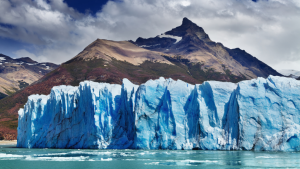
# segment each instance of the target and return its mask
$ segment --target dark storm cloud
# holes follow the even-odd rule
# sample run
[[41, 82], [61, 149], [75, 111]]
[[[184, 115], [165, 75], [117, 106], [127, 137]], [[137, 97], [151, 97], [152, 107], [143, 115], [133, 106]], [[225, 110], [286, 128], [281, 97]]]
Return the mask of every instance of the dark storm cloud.
[[73, 57], [78, 53], [86, 46], [97, 38], [117, 40], [124, 40], [135, 39], [139, 37], [152, 37], [171, 29], [180, 25], [183, 17], [187, 17], [200, 26], [202, 26], [214, 41], [222, 42], [226, 46], [231, 48], [240, 47], [270, 65], [277, 69], [286, 68], [300, 69], [300, 36], [299, 32], [300, 28], [300, 4], [298, 0], [282, 1], [284, 0], [262, 0], [255, 2], [251, 0], [174, 0], [167, 1], [153, 0], [137, 0], [109, 1], [95, 14], [81, 13], [70, 7], [61, 0], [49, 0], [50, 4], [43, 0], [0, 0], [0, 11], [4, 14], [0, 16], [0, 36], [4, 38], [8, 38], [25, 43], [31, 44], [37, 50], [30, 52], [25, 48], [21, 48], [14, 53], [18, 56], [22, 56], [27, 55], [41, 61], [49, 61], [60, 63]]

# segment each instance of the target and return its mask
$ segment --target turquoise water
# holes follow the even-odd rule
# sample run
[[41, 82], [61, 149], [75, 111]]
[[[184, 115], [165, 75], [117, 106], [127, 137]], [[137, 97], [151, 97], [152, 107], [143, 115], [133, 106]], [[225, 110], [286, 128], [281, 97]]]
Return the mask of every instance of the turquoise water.
[[173, 168], [184, 168], [188, 169], [197, 168], [269, 168], [300, 168], [300, 153], [296, 152], [263, 152], [241, 151], [204, 151], [200, 150], [194, 151], [176, 150], [178, 151], [166, 150], [94, 150], [72, 149], [20, 149], [10, 145], [2, 146], [0, 144], [0, 169], [51, 169], [55, 168], [62, 169], [70, 168], [71, 169], [79, 169], [83, 168], [96, 169], [103, 168], [108, 169], [112, 168], [133, 169]]

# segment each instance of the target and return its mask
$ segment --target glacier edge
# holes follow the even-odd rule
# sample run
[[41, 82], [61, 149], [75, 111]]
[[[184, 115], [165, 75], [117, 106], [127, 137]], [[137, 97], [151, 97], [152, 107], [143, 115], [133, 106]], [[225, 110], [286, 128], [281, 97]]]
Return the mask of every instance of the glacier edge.
[[221, 150], [243, 150], [300, 151], [300, 82], [294, 79], [282, 77], [270, 76], [266, 79], [262, 78], [243, 81], [236, 84], [228, 82], [207, 81], [202, 84], [192, 85], [180, 80], [166, 79], [162, 77], [156, 80], [150, 80], [140, 85], [134, 85], [127, 79], [123, 79], [123, 85], [83, 81], [78, 87], [66, 86], [59, 86], [53, 87], [49, 95], [30, 95], [24, 109], [19, 110], [17, 147], [32, 148], [80, 148], [103, 149], [186, 149]]

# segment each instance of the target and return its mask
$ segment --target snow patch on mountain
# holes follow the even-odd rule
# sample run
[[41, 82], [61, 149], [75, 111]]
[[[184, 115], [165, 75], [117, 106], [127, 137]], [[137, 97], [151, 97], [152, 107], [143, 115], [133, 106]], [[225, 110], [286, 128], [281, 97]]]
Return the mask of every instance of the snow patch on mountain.
[[163, 35], [159, 35], [158, 37], [163, 38], [169, 38], [176, 39], [176, 42], [174, 44], [178, 43], [181, 39], [182, 41], [182, 37], [170, 35], [162, 34]]
[[138, 47], [146, 48], [149, 47], [147, 48], [152, 47], [159, 46], [161, 44], [157, 44], [153, 45], [142, 45]]

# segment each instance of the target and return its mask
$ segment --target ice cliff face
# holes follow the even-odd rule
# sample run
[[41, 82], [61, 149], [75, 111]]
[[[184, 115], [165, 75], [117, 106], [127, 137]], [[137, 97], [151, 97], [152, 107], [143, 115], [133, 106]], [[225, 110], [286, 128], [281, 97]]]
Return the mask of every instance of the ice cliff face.
[[166, 79], [150, 80], [140, 86], [136, 85], [124, 78], [122, 85], [116, 85], [86, 81], [80, 83], [79, 87], [63, 86], [54, 87], [49, 96], [39, 95], [30, 96], [24, 108], [19, 110], [18, 147], [37, 148], [79, 148], [114, 149], [191, 149], [195, 148], [209, 150], [263, 150], [296, 151], [300, 150], [300, 82], [289, 78], [271, 76], [266, 79], [260, 78], [253, 80], [243, 81], [237, 84], [225, 82], [208, 81], [200, 85], [192, 85], [179, 80]]

